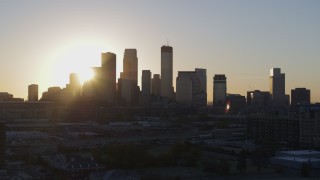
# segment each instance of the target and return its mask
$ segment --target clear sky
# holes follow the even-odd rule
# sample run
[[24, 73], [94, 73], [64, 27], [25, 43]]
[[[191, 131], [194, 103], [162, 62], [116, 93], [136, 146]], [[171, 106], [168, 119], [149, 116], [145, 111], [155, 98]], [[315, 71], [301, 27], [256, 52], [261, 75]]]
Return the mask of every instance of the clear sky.
[[207, 68], [208, 92], [208, 100], [212, 102], [212, 79], [214, 74], [222, 73], [227, 75], [228, 93], [237, 93], [245, 95], [246, 91], [255, 89], [269, 90], [269, 69], [273, 67], [280, 67], [286, 75], [286, 91], [289, 95], [291, 89], [297, 87], [306, 87], [311, 89], [312, 102], [320, 102], [320, 9], [320, 0], [263, 0], [203, 0], [199, 1], [179, 0], [129, 0], [125, 1], [63, 0], [46, 1], [30, 0], [2, 0], [0, 4], [0, 91], [12, 93], [16, 97], [27, 98], [27, 85], [34, 83], [39, 84], [40, 92], [44, 91], [50, 86], [59, 86], [64, 87], [68, 80], [69, 72], [83, 72], [93, 66], [100, 66], [100, 53], [109, 51], [117, 54], [117, 71], [118, 77], [122, 68], [123, 53], [125, 48], [136, 48], [138, 52], [139, 64], [139, 82], [142, 69], [150, 69], [153, 73], [160, 73], [160, 47], [168, 42], [173, 47], [174, 75], [174, 85], [178, 70], [193, 70], [197, 68]]

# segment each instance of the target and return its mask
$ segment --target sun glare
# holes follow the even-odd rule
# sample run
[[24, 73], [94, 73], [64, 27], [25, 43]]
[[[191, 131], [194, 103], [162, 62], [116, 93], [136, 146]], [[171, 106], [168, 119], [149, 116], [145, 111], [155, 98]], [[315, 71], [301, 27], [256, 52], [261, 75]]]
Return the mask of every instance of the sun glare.
[[79, 79], [80, 83], [83, 84], [87, 81], [93, 79], [94, 75], [94, 71], [93, 73], [92, 69], [87, 68], [87, 69], [82, 70], [79, 72], [77, 72]]

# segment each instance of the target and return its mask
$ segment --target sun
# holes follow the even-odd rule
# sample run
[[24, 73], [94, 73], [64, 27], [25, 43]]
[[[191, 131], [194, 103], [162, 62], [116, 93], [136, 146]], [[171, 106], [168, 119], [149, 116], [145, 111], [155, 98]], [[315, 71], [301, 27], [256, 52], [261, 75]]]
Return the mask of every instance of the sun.
[[83, 85], [85, 82], [90, 80], [94, 78], [94, 73], [92, 69], [90, 68], [84, 68], [86, 69], [82, 69], [77, 72], [79, 79], [80, 83]]

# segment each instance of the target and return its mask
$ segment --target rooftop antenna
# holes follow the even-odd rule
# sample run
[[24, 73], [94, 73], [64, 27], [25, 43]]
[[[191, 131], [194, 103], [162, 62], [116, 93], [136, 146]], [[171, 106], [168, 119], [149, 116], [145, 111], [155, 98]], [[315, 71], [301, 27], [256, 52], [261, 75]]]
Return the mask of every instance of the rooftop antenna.
[[169, 41], [167, 37], [167, 46], [169, 46]]

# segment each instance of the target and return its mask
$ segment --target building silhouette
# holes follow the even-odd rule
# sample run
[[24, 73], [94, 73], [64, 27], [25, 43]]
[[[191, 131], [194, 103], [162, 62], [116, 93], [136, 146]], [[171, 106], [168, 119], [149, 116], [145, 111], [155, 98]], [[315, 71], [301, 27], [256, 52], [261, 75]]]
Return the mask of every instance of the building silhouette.
[[69, 77], [69, 90], [71, 94], [72, 99], [73, 98], [77, 98], [81, 96], [81, 89], [82, 87], [78, 74], [74, 73], [71, 73]]
[[[198, 106], [205, 106], [207, 103], [207, 98], [206, 94], [202, 88], [201, 84], [201, 78], [204, 76], [199, 76], [199, 72], [195, 71], [178, 71], [178, 76], [176, 80], [176, 102], [182, 104]], [[202, 79], [204, 82], [205, 80]]]
[[281, 73], [281, 69], [279, 68], [272, 68], [270, 71], [270, 78], [269, 76], [270, 84], [270, 92], [273, 106], [285, 106], [287, 103], [287, 98], [285, 94], [285, 74], [283, 73]]
[[311, 104], [307, 105], [298, 105], [299, 108], [298, 115], [300, 127], [300, 139], [299, 137], [300, 144], [300, 148], [305, 149], [319, 149], [320, 147], [320, 105], [318, 104]]
[[200, 81], [200, 90], [201, 96], [206, 96], [201, 98], [204, 98], [200, 101], [202, 101], [201, 104], [205, 104], [206, 106], [207, 102], [207, 80], [206, 69], [200, 68], [196, 68], [195, 71]]
[[4, 167], [5, 165], [5, 159], [6, 143], [6, 126], [5, 122], [0, 121], [0, 169]]
[[226, 76], [223, 74], [216, 74], [213, 79], [214, 80], [213, 85], [213, 104], [216, 105], [221, 106], [225, 106], [226, 104], [227, 91]]
[[161, 96], [169, 99], [169, 100], [173, 98], [173, 48], [170, 46], [162, 46], [161, 49]]
[[151, 94], [151, 71], [149, 70], [143, 70], [142, 73], [142, 82], [141, 80], [142, 84], [141, 82], [142, 86], [142, 96], [150, 96]]
[[306, 104], [310, 104], [310, 90], [305, 88], [296, 88], [291, 90], [291, 105]]
[[105, 53], [101, 53], [101, 67], [93, 67], [92, 70], [93, 70], [95, 75], [94, 79], [90, 82], [86, 83], [83, 88], [83, 91], [84, 97], [89, 97], [93, 98], [92, 100], [105, 102], [109, 104], [114, 104], [116, 99], [116, 54], [109, 52]]
[[176, 80], [176, 102], [179, 103], [183, 104], [192, 105], [193, 103], [193, 95], [195, 86], [200, 86], [199, 80], [196, 76], [195, 72], [191, 71], [179, 71], [178, 74], [178, 76]]
[[160, 96], [161, 82], [160, 74], [154, 74], [152, 80], [151, 94], [154, 96]]
[[123, 78], [129, 80], [133, 80], [136, 86], [137, 86], [138, 74], [138, 63], [137, 50], [135, 49], [125, 49], [123, 61]]
[[206, 93], [207, 93], [207, 80], [206, 69], [200, 68], [196, 68], [195, 71], [200, 81], [200, 88], [201, 88], [200, 90]]
[[36, 84], [32, 84], [28, 86], [28, 101], [38, 101], [38, 85]]
[[247, 105], [250, 106], [257, 108], [262, 107], [266, 107], [271, 105], [271, 96], [270, 92], [257, 90], [253, 90], [255, 91], [248, 91], [247, 94]]

